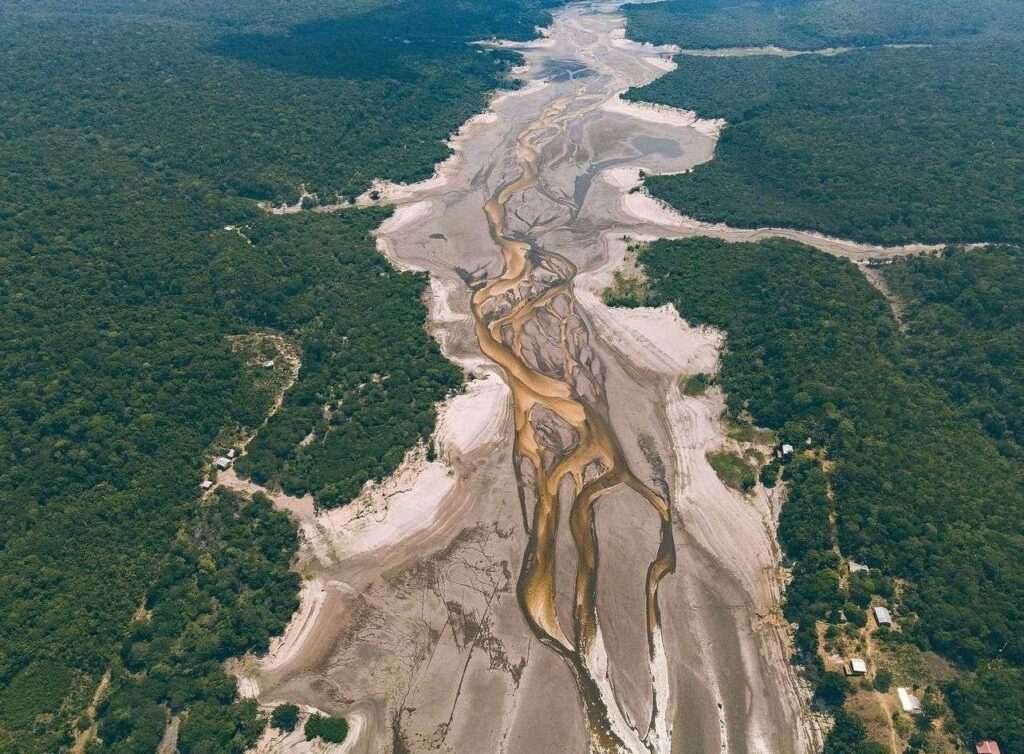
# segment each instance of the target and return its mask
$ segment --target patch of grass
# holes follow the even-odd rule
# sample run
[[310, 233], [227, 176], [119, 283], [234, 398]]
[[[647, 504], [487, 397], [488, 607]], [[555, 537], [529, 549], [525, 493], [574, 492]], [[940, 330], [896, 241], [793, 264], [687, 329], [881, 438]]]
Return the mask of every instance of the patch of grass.
[[765, 463], [766, 459], [765, 455], [760, 451], [755, 448], [746, 448], [743, 453], [743, 458], [757, 468], [759, 468]]
[[649, 287], [647, 281], [639, 275], [628, 275], [621, 271], [615, 271], [613, 278], [613, 284], [603, 292], [603, 300], [610, 306], [621, 306], [630, 307], [645, 306], [649, 296]]
[[876, 694], [869, 692], [861, 691], [848, 697], [845, 708], [848, 712], [856, 716], [864, 726], [867, 736], [867, 740], [883, 746], [888, 746], [890, 740], [891, 720], [887, 711]]
[[715, 376], [704, 373], [699, 373], [681, 378], [680, 383], [680, 389], [683, 395], [691, 397], [699, 396], [705, 394], [708, 388], [716, 384]]
[[759, 428], [753, 425], [743, 423], [741, 424], [731, 424], [727, 430], [727, 436], [732, 439], [742, 442], [766, 446], [774, 446], [777, 440], [776, 435], [773, 431]]
[[894, 685], [915, 686], [941, 685], [955, 679], [958, 674], [955, 668], [947, 661], [933, 652], [921, 649], [895, 634], [879, 635], [879, 666], [891, 672]]
[[719, 477], [727, 486], [745, 493], [753, 489], [756, 483], [756, 471], [745, 459], [725, 450], [706, 453], [706, 458]]

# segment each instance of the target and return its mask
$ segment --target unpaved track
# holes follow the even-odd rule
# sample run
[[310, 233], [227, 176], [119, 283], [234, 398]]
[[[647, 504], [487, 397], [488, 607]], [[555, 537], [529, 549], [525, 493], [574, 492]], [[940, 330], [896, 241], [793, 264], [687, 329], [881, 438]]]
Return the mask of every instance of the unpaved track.
[[[545, 754], [616, 752], [804, 754], [820, 742], [786, 656], [786, 636], [778, 617], [778, 556], [773, 537], [773, 511], [763, 493], [745, 499], [721, 485], [704, 456], [722, 440], [719, 398], [683, 399], [676, 386], [681, 367], [714, 370], [721, 336], [688, 327], [668, 310], [624, 314], [606, 309], [595, 294], [625, 253], [624, 235], [686, 234], [631, 211], [614, 170], [681, 171], [712, 158], [718, 126], [675, 111], [646, 112], [619, 103], [619, 93], [665, 73], [665, 51], [625, 42], [615, 4], [586, 4], [562, 9], [544, 42], [525, 46], [527, 87], [496, 99], [489, 114], [470, 122], [454, 143], [458, 154], [431, 180], [412, 187], [378, 186], [400, 210], [379, 232], [380, 247], [398, 267], [427, 270], [432, 275], [431, 328], [449, 357], [479, 376], [509, 386], [504, 395], [481, 389], [451, 403], [442, 424], [438, 448], [452, 478], [439, 500], [416, 480], [437, 475], [437, 465], [411, 459], [401, 489], [370, 495], [333, 519], [303, 514], [303, 570], [319, 579], [316, 605], [295, 625], [302, 638], [262, 666], [247, 664], [247, 686], [265, 704], [289, 700], [359, 719], [362, 727], [350, 751]], [[419, 527], [408, 524], [421, 488], [429, 514]]]

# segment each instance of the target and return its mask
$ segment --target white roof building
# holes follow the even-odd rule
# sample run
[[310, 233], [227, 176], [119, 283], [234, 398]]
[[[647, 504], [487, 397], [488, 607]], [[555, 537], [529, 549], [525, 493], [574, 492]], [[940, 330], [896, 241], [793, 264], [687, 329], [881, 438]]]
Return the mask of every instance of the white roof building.
[[208, 480], [203, 480], [200, 484], [201, 489], [205, 490], [209, 490], [213, 485], [213, 481], [206, 479]]
[[921, 712], [921, 702], [919, 698], [912, 694], [905, 687], [897, 687], [897, 694], [902, 710], [907, 713], [912, 714], [917, 714]]
[[214, 461], [215, 466], [220, 470], [225, 470], [229, 468], [232, 464], [232, 460], [229, 458], [221, 456], [222, 457], [217, 457]]
[[784, 443], [781, 448], [782, 454], [785, 455], [791, 455], [794, 451], [794, 447], [788, 443]]
[[890, 611], [885, 606], [875, 606], [873, 609], [874, 618], [879, 626], [891, 626], [893, 621]]
[[850, 662], [850, 675], [865, 675], [867, 672], [867, 664], [865, 660], [861, 658], [852, 658]]

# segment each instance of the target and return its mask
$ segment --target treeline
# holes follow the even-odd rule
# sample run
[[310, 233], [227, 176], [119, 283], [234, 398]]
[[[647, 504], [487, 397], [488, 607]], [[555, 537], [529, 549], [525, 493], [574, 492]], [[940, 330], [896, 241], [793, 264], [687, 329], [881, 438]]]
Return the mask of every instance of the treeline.
[[[58, 752], [69, 746], [103, 674], [112, 671], [111, 697], [100, 708], [101, 751], [152, 751], [153, 735], [171, 713], [181, 715], [181, 751], [238, 750], [262, 726], [251, 707], [223, 707], [234, 698], [234, 684], [217, 669], [223, 657], [263, 647], [294, 605], [295, 579], [286, 572], [293, 546], [263, 503], [216, 498], [214, 508], [202, 508], [197, 495], [204, 459], [225, 433], [257, 428], [270, 408], [265, 376], [232, 350], [230, 337], [270, 329], [299, 343], [305, 364], [279, 418], [254, 448], [253, 472], [313, 491], [332, 504], [344, 502], [365, 479], [385, 474], [433, 423], [432, 404], [459, 381], [423, 328], [422, 276], [397, 274], [377, 256], [368, 234], [386, 215], [378, 210], [294, 218], [266, 218], [250, 198], [294, 199], [298, 185], [348, 196], [364, 191], [373, 176], [406, 181], [427, 175], [447, 150], [442, 142], [503, 78], [508, 58], [465, 44], [469, 36], [532, 36], [532, 24], [547, 22], [542, 1], [461, 2], [431, 16], [421, 0], [338, 2], [323, 0], [222, 3], [169, 0], [102, 0], [80, 8], [57, 2], [13, 0], [0, 15], [4, 74], [0, 81], [0, 377], [0, 693], [0, 752]], [[366, 57], [376, 34], [391, 54], [349, 75], [338, 47]], [[296, 420], [316, 430], [318, 439], [300, 458], [294, 451]], [[283, 59], [256, 58], [244, 41], [263, 34]], [[299, 70], [284, 57], [331, 60], [328, 71]], [[334, 404], [330, 424], [309, 409]], [[395, 35], [414, 34], [398, 56]]]
[[84, 709], [145, 594], [160, 572], [166, 553], [194, 504], [203, 454], [224, 426], [256, 424], [269, 405], [224, 339], [244, 325], [226, 320], [214, 305], [207, 269], [209, 239], [229, 206], [212, 195], [188, 197], [173, 184], [103, 152], [87, 136], [43, 133], [1, 143], [0, 298], [9, 303], [0, 310], [0, 374], [7, 389], [0, 396], [0, 600], [0, 747], [7, 751], [58, 751], [71, 734], [69, 724]]
[[[158, 172], [170, 167], [204, 177], [222, 191], [256, 199], [295, 201], [300, 183], [328, 200], [358, 196], [376, 176], [406, 182], [426, 178], [449, 151], [443, 140], [485, 104], [489, 92], [504, 83], [511, 55], [469, 44], [482, 37], [534, 37], [534, 26], [548, 23], [547, 0], [462, 0], [441, 12], [428, 0], [255, 4], [194, 10], [171, 0], [153, 0], [145, 5], [116, 0], [83, 13], [18, 1], [3, 21], [4, 36], [15, 41], [6, 57], [0, 96], [17, 105], [7, 114], [5, 131], [13, 137], [49, 128], [75, 128], [103, 136], [106, 150], [124, 150], [129, 157]], [[262, 5], [290, 21], [285, 27]]]
[[667, 0], [661, 3], [627, 5], [628, 37], [656, 44], [669, 43], [692, 49], [773, 45], [791, 49], [818, 49], [832, 47], [876, 46], [881, 44], [938, 43], [950, 38], [987, 34], [1002, 34], [1021, 29], [1019, 8], [1013, 0], [981, 0], [969, 4], [956, 0], [912, 0], [896, 3], [885, 0], [760, 0], [738, 3], [733, 0]]
[[829, 57], [679, 58], [679, 69], [628, 95], [631, 99], [658, 102], [696, 111], [703, 117], [722, 117], [728, 121], [713, 160], [687, 174], [649, 177], [646, 185], [654, 195], [698, 219], [744, 227], [795, 227], [860, 241], [884, 244], [1018, 241], [1024, 238], [1024, 211], [1016, 200], [1024, 191], [1024, 129], [1024, 91], [1018, 84], [1018, 63], [1024, 47], [1016, 42], [1003, 45], [990, 41], [914, 49], [872, 49]]
[[[1024, 575], [1017, 558], [1024, 536], [1024, 478], [975, 418], [918, 369], [883, 300], [852, 264], [786, 241], [731, 245], [700, 237], [686, 241], [655, 241], [640, 254], [649, 278], [649, 304], [673, 303], [688, 321], [721, 327], [729, 336], [720, 379], [732, 414], [748, 410], [757, 424], [773, 429], [783, 438], [827, 456], [829, 467], [800, 461], [786, 467], [791, 499], [780, 522], [780, 540], [794, 564], [794, 579], [787, 592], [786, 616], [799, 622], [798, 645], [814, 673], [814, 621], [861, 615], [872, 594], [891, 594], [888, 580], [857, 574], [844, 589], [828, 523], [827, 483], [833, 488], [838, 540], [842, 552], [887, 576], [908, 580], [901, 600], [907, 615], [901, 623], [904, 637], [949, 658], [973, 673], [949, 696], [969, 735], [996, 734], [980, 727], [1001, 713], [1000, 739], [1012, 753], [1024, 727], [1018, 690], [998, 709], [992, 689], [1010, 685], [997, 660], [1019, 668], [1024, 662]], [[825, 702], [841, 697], [836, 678], [818, 675]]]

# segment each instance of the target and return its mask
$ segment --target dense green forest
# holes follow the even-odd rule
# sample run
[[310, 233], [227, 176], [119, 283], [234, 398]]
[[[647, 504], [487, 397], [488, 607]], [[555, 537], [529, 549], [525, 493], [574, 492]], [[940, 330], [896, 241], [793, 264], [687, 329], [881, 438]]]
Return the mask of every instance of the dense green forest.
[[[527, 36], [546, 19], [543, 0], [453, 2], [448, 15], [419, 0], [214, 3], [207, 0], [101, 0], [81, 8], [47, 0], [13, 0], [0, 13], [0, 118], [0, 380], [0, 729], [0, 752], [56, 752], [69, 745], [102, 676], [111, 673], [110, 694], [98, 709], [100, 751], [147, 752], [169, 714], [182, 712], [181, 752], [240, 750], [265, 724], [250, 705], [232, 705], [235, 684], [219, 670], [222, 658], [263, 647], [294, 607], [295, 579], [287, 570], [295, 544], [292, 529], [261, 502], [220, 495], [200, 503], [197, 492], [204, 461], [224, 433], [259, 426], [271, 403], [265, 376], [230, 345], [237, 334], [281, 332], [300, 347], [304, 366], [278, 417], [253, 449], [252, 473], [317, 492], [325, 504], [342, 504], [365, 479], [385, 474], [433, 423], [433, 404], [460, 381], [423, 328], [423, 276], [396, 273], [376, 253], [369, 233], [387, 215], [382, 209], [285, 218], [264, 216], [251, 199], [292, 200], [299, 185], [349, 196], [363, 191], [373, 176], [407, 181], [427, 175], [446, 151], [443, 141], [502, 80], [509, 57], [465, 44], [476, 36]], [[291, 445], [301, 426], [321, 439], [299, 458]], [[309, 408], [343, 400], [327, 426]], [[391, 52], [370, 65], [374, 33]], [[320, 71], [294, 64], [297, 59], [329, 61]], [[256, 41], [278, 57], [254, 53]]]
[[[774, 36], [776, 28], [797, 33], [842, 27], [847, 35], [815, 37], [806, 46], [912, 39], [915, 32], [936, 45], [911, 49], [873, 48], [832, 56], [717, 58], [678, 57], [679, 69], [627, 95], [631, 98], [673, 105], [729, 121], [712, 161], [687, 174], [649, 178], [650, 192], [698, 219], [746, 227], [777, 226], [810, 229], [845, 238], [876, 243], [1021, 241], [1024, 237], [1024, 212], [1016, 200], [1024, 191], [1024, 133], [1020, 127], [1024, 104], [1017, 65], [1024, 48], [1019, 9], [1001, 1], [980, 5], [923, 0], [907, 3], [807, 2], [755, 2], [736, 6], [713, 3], [696, 5], [711, 23], [727, 25], [730, 12], [758, 13], [750, 31], [739, 30], [730, 44], [796, 43]], [[686, 45], [687, 11], [670, 3], [634, 7], [630, 14], [630, 33], [646, 38], [645, 14], [677, 18], [679, 27], [659, 19], [660, 38]], [[878, 23], [889, 29], [877, 39], [860, 39]], [[806, 21], [827, 13], [831, 21]]]
[[[444, 138], [484, 105], [488, 92], [500, 84], [510, 59], [506, 53], [485, 51], [467, 43], [491, 36], [531, 38], [534, 26], [549, 19], [541, 9], [550, 0], [461, 0], [440, 14], [429, 0], [393, 2], [248, 3], [205, 12], [172, 0], [152, 0], [141, 7], [126, 0], [110, 0], [89, 13], [70, 12], [28, 0], [17, 0], [1, 22], [4, 35], [16, 41], [4, 50], [0, 97], [10, 103], [4, 129], [12, 138], [47, 128], [72, 128], [108, 139], [107, 149], [120, 150], [151, 169], [180, 168], [211, 181], [219, 190], [262, 199], [295, 199], [300, 183], [328, 198], [360, 194], [375, 176], [410, 182], [430, 176], [434, 164], [447, 155]], [[265, 28], [270, 8], [294, 24]], [[307, 5], [320, 12], [311, 16], [298, 13]]]
[[[780, 522], [780, 540], [794, 564], [794, 579], [787, 591], [786, 616], [800, 624], [796, 640], [806, 660], [816, 650], [815, 620], [834, 620], [849, 601], [865, 607], [872, 594], [891, 594], [890, 577], [905, 579], [903, 637], [947, 656], [972, 673], [949, 694], [969, 737], [987, 733], [982, 726], [1001, 714], [1000, 739], [1011, 753], [1024, 750], [1021, 690], [996, 660], [1018, 667], [1024, 663], [1024, 576], [1017, 557], [1024, 542], [1024, 477], [1019, 466], [1007, 458], [969, 403], [956, 400], [955, 380], [965, 387], [971, 376], [946, 363], [923, 369], [919, 340], [930, 340], [939, 353], [953, 353], [959, 342], [958, 331], [929, 329], [903, 339], [886, 303], [852, 264], [786, 241], [731, 245], [700, 237], [690, 241], [655, 241], [640, 254], [650, 282], [646, 304], [673, 303], [688, 321], [721, 327], [729, 336], [720, 379], [732, 414], [749, 411], [756, 423], [801, 446], [805, 438], [833, 464], [826, 474], [818, 463], [803, 461], [786, 466], [791, 495]], [[905, 288], [933, 292], [927, 276], [963, 284], [967, 269], [998, 270], [1002, 250], [971, 255], [974, 266], [955, 253], [949, 260], [910, 263], [908, 271], [890, 274]], [[829, 521], [828, 484], [833, 490], [839, 547], [845, 555], [875, 567], [886, 578], [868, 584], [861, 573], [843, 589]], [[1007, 411], [1013, 396], [995, 391], [991, 402]], [[981, 327], [987, 322], [975, 307], [963, 315]], [[971, 287], [985, 290], [985, 272], [974, 272]], [[927, 267], [951, 262], [944, 275]], [[995, 687], [1003, 691], [1005, 699], [997, 709]], [[1017, 263], [1013, 276], [1018, 285], [1024, 271]], [[964, 308], [972, 294], [963, 290]]]
[[[285, 223], [264, 221], [247, 228], [246, 234], [269, 263], [261, 267], [252, 264], [253, 249], [226, 235], [224, 252], [211, 269], [219, 309], [277, 330], [297, 334], [304, 353], [300, 378], [281, 408], [250, 445], [248, 454], [240, 459], [236, 469], [263, 484], [274, 482], [295, 495], [313, 491], [320, 506], [333, 507], [353, 499], [367, 480], [383, 478], [397, 466], [409, 445], [431, 433], [435, 418], [434, 403], [461, 384], [461, 373], [441, 357], [436, 342], [425, 334], [425, 312], [420, 304], [426, 276], [396, 273], [382, 256], [376, 253], [364, 230], [382, 220], [382, 213], [342, 213], [334, 217], [313, 215]], [[339, 228], [361, 231], [362, 242], [341, 246], [336, 235]], [[305, 446], [301, 442], [312, 432], [315, 439]]]
[[968, 3], [957, 0], [906, 0], [902, 2], [887, 0], [724, 0], [666, 0], [662, 2], [626, 6], [630, 38], [657, 44], [669, 43], [692, 49], [773, 45], [793, 49], [811, 49], [888, 44], [939, 43], [954, 37], [1013, 33], [1021, 30], [1020, 8], [1016, 0], [978, 0]]
[[937, 48], [865, 50], [832, 57], [764, 58], [681, 58], [680, 68], [644, 88], [631, 91], [629, 97], [696, 110], [704, 117], [724, 117], [728, 122], [712, 161], [684, 175], [650, 177], [647, 182], [650, 192], [696, 218], [746, 227], [781, 226], [815, 230], [839, 237], [879, 243], [1004, 241], [1024, 239], [1024, 212], [1016, 198], [1024, 194], [1024, 91], [1019, 85], [1018, 62], [1024, 48], [1018, 45], [995, 48], [962, 45]]
[[939, 257], [916, 257], [884, 268], [885, 279], [903, 307], [909, 351], [915, 371], [933, 378], [954, 401], [979, 421], [1005, 455], [1024, 462], [1024, 249], [1000, 246], [981, 253], [951, 250]]
[[285, 513], [275, 512], [269, 500], [258, 494], [250, 501], [220, 489], [208, 500], [203, 502], [175, 540], [156, 581], [146, 596], [146, 615], [134, 617], [113, 669], [116, 690], [102, 701], [98, 710], [99, 735], [107, 749], [118, 752], [153, 752], [164, 732], [166, 710], [173, 714], [189, 709], [180, 729], [179, 746], [180, 752], [243, 752], [262, 728], [254, 703], [234, 704], [236, 683], [223, 672], [223, 661], [246, 651], [266, 651], [269, 637], [280, 633], [297, 606], [298, 576], [287, 568], [297, 548], [296, 531]]

